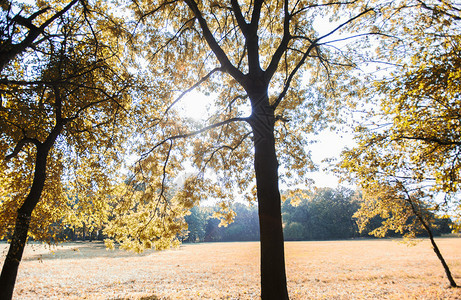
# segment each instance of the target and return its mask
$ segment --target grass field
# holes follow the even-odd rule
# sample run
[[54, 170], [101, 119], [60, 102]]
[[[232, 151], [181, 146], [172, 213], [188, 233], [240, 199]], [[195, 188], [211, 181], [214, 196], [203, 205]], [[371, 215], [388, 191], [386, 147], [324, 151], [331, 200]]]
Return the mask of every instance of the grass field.
[[[15, 299], [259, 299], [259, 244], [255, 242], [239, 243], [222, 243], [186, 244], [175, 250], [160, 252], [149, 251], [141, 255], [137, 255], [117, 250], [108, 252], [101, 243], [69, 243], [51, 249], [41, 245], [28, 245], [20, 268], [15, 291]], [[412, 248], [395, 240], [358, 240], [354, 241], [286, 242], [286, 261], [289, 291], [291, 299], [461, 299], [461, 289], [450, 289], [443, 270], [428, 241], [422, 241]], [[461, 285], [461, 238], [446, 238], [437, 240], [457, 282]], [[0, 246], [3, 261], [7, 247], [3, 242]]]

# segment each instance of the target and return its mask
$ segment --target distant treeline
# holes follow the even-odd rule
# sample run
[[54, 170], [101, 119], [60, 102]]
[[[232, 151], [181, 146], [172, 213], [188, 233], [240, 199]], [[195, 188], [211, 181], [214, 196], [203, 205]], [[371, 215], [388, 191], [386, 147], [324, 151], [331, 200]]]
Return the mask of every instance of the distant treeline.
[[[359, 208], [359, 198], [353, 191], [342, 188], [337, 189], [325, 188], [310, 194], [306, 197], [293, 202], [289, 199], [282, 203], [282, 212], [285, 240], [290, 241], [346, 239], [364, 237], [370, 237], [369, 232], [381, 225], [382, 219], [374, 217], [364, 231], [360, 233], [353, 215]], [[236, 241], [259, 241], [259, 229], [257, 205], [250, 206], [236, 202], [232, 208], [236, 213], [234, 222], [225, 227], [219, 227], [220, 220], [212, 216], [218, 209], [218, 207], [194, 207], [186, 218], [188, 225], [188, 233], [182, 242], [213, 242]], [[450, 233], [450, 220], [434, 218], [437, 226], [433, 230], [434, 236], [439, 236], [444, 233]], [[401, 235], [390, 232], [388, 236], [397, 237]]]
[[[282, 214], [285, 240], [290, 241], [325, 240], [346, 239], [364, 237], [372, 237], [368, 234], [381, 225], [383, 218], [373, 218], [363, 232], [360, 232], [353, 214], [360, 208], [360, 196], [351, 190], [343, 188], [334, 189], [324, 188], [311, 193], [305, 193], [304, 197], [298, 197], [297, 201], [289, 198], [282, 203]], [[259, 241], [259, 225], [257, 204], [252, 205], [236, 203], [231, 207], [236, 214], [233, 222], [226, 227], [220, 225], [220, 220], [213, 215], [219, 211], [219, 206], [198, 206], [191, 209], [190, 214], [185, 217], [189, 229], [179, 238], [184, 242], [188, 243], [205, 242], [246, 241]], [[78, 225], [64, 228], [56, 237], [60, 240], [67, 240], [71, 241], [82, 240], [90, 241], [104, 239], [103, 228], [89, 225], [82, 222]], [[442, 219], [434, 216], [434, 223], [433, 234], [437, 236], [451, 232], [450, 219]], [[401, 235], [390, 231], [387, 236], [396, 237]]]

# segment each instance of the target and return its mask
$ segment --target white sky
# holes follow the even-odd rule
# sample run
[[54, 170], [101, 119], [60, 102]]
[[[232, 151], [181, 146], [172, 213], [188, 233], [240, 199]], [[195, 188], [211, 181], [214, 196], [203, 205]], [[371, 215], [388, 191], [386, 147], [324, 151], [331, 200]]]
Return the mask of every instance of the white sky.
[[[314, 137], [319, 142], [309, 145], [309, 149], [312, 153], [313, 162], [319, 165], [319, 171], [306, 174], [308, 178], [314, 179], [316, 187], [329, 187], [334, 188], [338, 187], [338, 177], [331, 173], [322, 170], [328, 165], [320, 162], [325, 159], [330, 158], [334, 158], [338, 159], [341, 152], [346, 147], [351, 147], [353, 144], [352, 135], [343, 133], [339, 134], [331, 131], [325, 131]], [[198, 121], [205, 119], [209, 116], [209, 111], [212, 107], [213, 97], [208, 97], [197, 92], [193, 92], [181, 99], [176, 108], [181, 111], [183, 115]]]

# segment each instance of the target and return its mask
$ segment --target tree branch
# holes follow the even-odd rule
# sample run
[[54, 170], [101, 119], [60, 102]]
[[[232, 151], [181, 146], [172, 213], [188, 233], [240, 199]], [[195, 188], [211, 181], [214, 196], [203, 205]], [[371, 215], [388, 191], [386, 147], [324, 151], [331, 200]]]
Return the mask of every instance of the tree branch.
[[334, 29], [328, 33], [316, 39], [315, 41], [318, 42], [323, 39], [324, 39], [333, 34], [348, 24], [366, 14], [371, 11], [375, 11], [371, 8], [368, 8], [352, 18], [346, 21], [339, 25]]
[[245, 38], [249, 37], [248, 36], [248, 24], [245, 20], [242, 13], [240, 6], [237, 0], [231, 0], [232, 7], [234, 14], [235, 17], [237, 21], [237, 23], [241, 31]]
[[314, 49], [317, 45], [316, 46], [316, 41], [313, 41], [301, 59], [297, 64], [293, 70], [291, 72], [284, 85], [284, 87], [282, 91], [274, 102], [271, 106], [274, 110], [276, 109], [285, 96], [289, 89], [292, 81], [297, 72], [304, 63], [309, 56], [312, 49]]
[[[254, 28], [255, 32], [257, 30], [260, 18], [261, 13], [261, 9], [264, 2], [263, 0], [254, 0], [254, 2], [252, 16], [250, 24], [251, 27]], [[288, 1], [289, 0], [285, 0], [286, 4]]]
[[[299, 69], [304, 63], [312, 50], [313, 49], [319, 46], [319, 41], [331, 35], [349, 23], [367, 13], [374, 10], [372, 9], [367, 9], [354, 17], [341, 24], [334, 29], [328, 33], [312, 41], [306, 37], [306, 38], [310, 43], [309, 47], [306, 51], [301, 59], [292, 71], [289, 76], [284, 86], [283, 90], [271, 106], [275, 110], [285, 96], [289, 88], [294, 77]], [[285, 49], [281, 49], [280, 54], [279, 52], [280, 57], [275, 62], [274, 60], [275, 54], [274, 55], [270, 65], [268, 69], [274, 68], [270, 71], [275, 73], [278, 64], [283, 54], [286, 50], [286, 46]], [[271, 73], [268, 72], [267, 76], [269, 76]], [[275, 65], [271, 66], [273, 61]], [[282, 44], [278, 47], [280, 48]], [[279, 51], [279, 49], [275, 52]]]
[[178, 98], [173, 101], [168, 107], [165, 111], [165, 114], [167, 114], [170, 109], [183, 98], [186, 94], [190, 92], [199, 86], [209, 78], [215, 73], [219, 71], [223, 71], [223, 68], [221, 67], [217, 67], [219, 68], [215, 68], [203, 77], [197, 82], [188, 89], [182, 92], [178, 97]]
[[211, 32], [206, 21], [202, 15], [195, 0], [184, 0], [198, 20], [204, 37], [207, 43], [213, 52], [215, 54], [223, 69], [227, 72], [236, 80], [241, 83], [245, 82], [244, 81], [244, 74], [233, 65], [230, 61], [223, 49], [221, 48]]
[[142, 154], [140, 160], [146, 157], [151, 153], [157, 148], [165, 143], [169, 141], [172, 141], [178, 139], [182, 139], [197, 135], [207, 131], [214, 128], [220, 127], [233, 122], [238, 122], [243, 121], [248, 122], [248, 118], [232, 118], [227, 120], [210, 125], [196, 131], [186, 133], [173, 136], [167, 138], [159, 142], [152, 148], [148, 151], [146, 153]]
[[289, 43], [292, 37], [291, 36], [289, 28], [291, 17], [288, 11], [288, 2], [289, 1], [285, 0], [284, 9], [284, 30], [282, 39], [273, 56], [270, 63], [265, 72], [265, 81], [268, 82], [271, 80], [277, 69], [281, 59], [283, 55], [286, 51]]
[[18, 154], [26, 144], [31, 143], [37, 146], [38, 146], [42, 143], [36, 139], [28, 138], [23, 138], [18, 142], [13, 150], [13, 152], [6, 156], [5, 155], [5, 160], [8, 161], [18, 155]]
[[64, 14], [75, 4], [81, 0], [73, 0], [65, 7], [60, 11], [55, 14], [47, 20], [39, 27], [34, 26], [31, 22], [37, 15], [46, 11], [43, 9], [33, 14], [27, 19], [18, 15], [13, 18], [16, 22], [19, 20], [19, 24], [29, 28], [29, 32], [22, 42], [12, 45], [12, 47], [6, 51], [0, 51], [1, 56], [4, 56], [0, 60], [0, 72], [8, 62], [20, 53], [24, 52], [27, 48], [31, 46], [34, 41], [45, 29], [48, 26], [55, 20], [60, 17]]
[[404, 136], [402, 135], [397, 138], [398, 139], [418, 140], [432, 143], [436, 143], [440, 145], [449, 146], [453, 145], [460, 146], [461, 146], [461, 141], [457, 141], [443, 140], [435, 137], [431, 137], [411, 136]]
[[[204, 173], [206, 168], [209, 163], [213, 158], [215, 154], [224, 149], [230, 150], [232, 152], [236, 150], [244, 141], [247, 137], [251, 135], [252, 132], [248, 132], [241, 138], [235, 146], [223, 145], [222, 145], [218, 147], [212, 151], [209, 157], [205, 162], [200, 170], [200, 172], [202, 172]], [[196, 161], [193, 162], [196, 163]]]

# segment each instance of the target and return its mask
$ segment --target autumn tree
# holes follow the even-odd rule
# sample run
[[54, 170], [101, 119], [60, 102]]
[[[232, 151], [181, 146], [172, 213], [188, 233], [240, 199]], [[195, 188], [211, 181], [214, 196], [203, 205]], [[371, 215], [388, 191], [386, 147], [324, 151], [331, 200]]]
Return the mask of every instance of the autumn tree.
[[384, 11], [379, 29], [393, 34], [376, 47], [376, 59], [393, 65], [392, 69], [381, 72], [371, 81], [373, 85], [364, 84], [365, 88], [360, 96], [373, 102], [364, 106], [367, 111], [366, 120], [357, 128], [356, 147], [343, 153], [342, 166], [363, 190], [365, 201], [358, 215], [364, 224], [377, 214], [386, 219], [375, 233], [379, 235], [390, 229], [414, 235], [417, 229], [427, 230], [435, 252], [444, 266], [451, 286], [457, 286], [432, 237], [433, 214], [451, 216], [457, 225], [454, 229], [458, 229], [461, 204], [459, 200], [460, 166], [460, 78], [458, 70], [461, 63], [459, 25], [461, 6], [451, 1], [406, 1], [388, 6]]
[[[0, 39], [0, 75], [5, 66], [18, 55], [26, 51], [27, 49], [37, 45], [47, 40], [46, 31], [55, 20], [61, 17], [79, 1], [75, 0], [70, 2], [63, 8], [59, 9], [48, 15], [45, 19], [41, 19], [39, 24], [34, 24], [39, 17], [51, 10], [51, 7], [42, 5], [43, 7], [26, 6], [18, 12], [17, 7], [7, 0], [0, 1], [1, 8]], [[29, 13], [25, 17], [24, 13]]]
[[[109, 12], [105, 4], [96, 3], [93, 11], [83, 3], [71, 2], [63, 9], [60, 3], [38, 1], [23, 5], [2, 1], [3, 16], [2, 25], [7, 24], [2, 37], [2, 51], [13, 51], [2, 57], [2, 76], [0, 80], [0, 126], [1, 130], [0, 149], [0, 217], [1, 221], [0, 236], [10, 240], [9, 250], [5, 259], [0, 277], [0, 299], [8, 299], [12, 297], [19, 264], [28, 237], [49, 242], [56, 240], [54, 226], [69, 220], [69, 212], [84, 211], [95, 218], [106, 218], [108, 197], [111, 193], [115, 175], [122, 159], [123, 124], [130, 98], [126, 90], [132, 83], [131, 76], [124, 69], [120, 57], [121, 50], [118, 46], [120, 34], [116, 29], [117, 20], [106, 13], [96, 22], [96, 11]], [[14, 18], [10, 18], [12, 11], [19, 11]], [[36, 11], [26, 18], [21, 15]]]
[[[149, 138], [150, 131], [145, 129], [146, 148], [143, 157], [149, 161], [156, 151], [163, 148], [169, 160], [173, 157], [173, 149], [184, 148], [179, 155], [190, 155], [198, 175], [191, 177], [183, 197], [189, 197], [193, 206], [201, 198], [196, 195], [203, 195], [220, 200], [224, 211], [223, 217], [231, 220], [230, 202], [238, 192], [250, 199], [257, 197], [259, 213], [261, 248], [261, 295], [263, 299], [288, 299], [286, 281], [279, 184], [279, 178], [288, 185], [303, 182], [303, 174], [314, 167], [306, 148], [309, 133], [316, 132], [334, 118], [340, 101], [329, 101], [331, 94], [341, 88], [335, 77], [339, 68], [343, 71], [353, 64], [345, 58], [344, 48], [334, 46], [339, 31], [350, 26], [359, 26], [358, 22], [368, 15], [373, 15], [372, 9], [355, 1], [347, 2], [325, 1], [320, 3], [309, 1], [229, 1], [223, 2], [186, 0], [182, 1], [134, 1], [131, 7], [139, 21], [135, 29], [136, 35], [132, 41], [135, 48], [140, 50], [140, 60], [145, 62], [143, 70], [148, 69], [169, 85], [169, 89], [177, 92], [171, 94], [170, 105], [161, 119], [153, 118], [145, 124], [147, 128], [161, 122], [170, 122], [179, 102], [194, 101], [186, 96], [194, 89], [213, 98], [212, 108], [202, 122], [166, 132], [161, 140]], [[319, 33], [317, 29], [322, 27], [328, 15], [337, 23], [330, 29]]]

